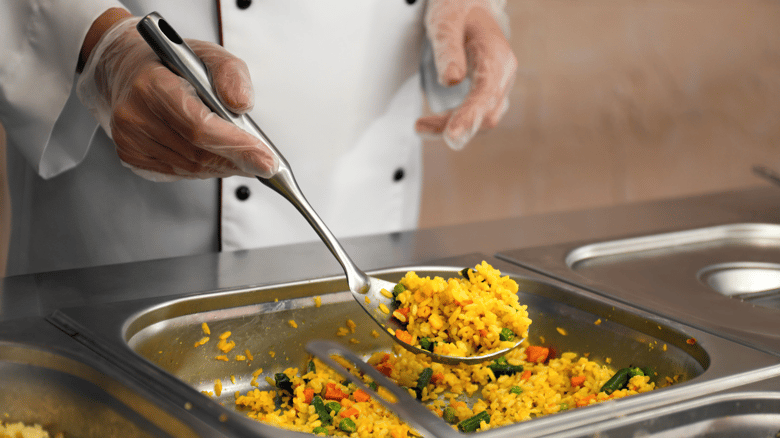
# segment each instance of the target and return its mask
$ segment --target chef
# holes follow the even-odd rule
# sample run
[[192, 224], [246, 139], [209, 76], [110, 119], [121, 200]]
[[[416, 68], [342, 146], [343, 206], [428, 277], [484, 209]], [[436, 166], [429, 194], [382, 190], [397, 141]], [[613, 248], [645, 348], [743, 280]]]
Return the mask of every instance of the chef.
[[[316, 240], [317, 236], [289, 203], [252, 176], [271, 176], [278, 164], [257, 139], [213, 115], [197, 98], [189, 85], [161, 66], [134, 28], [140, 16], [156, 10], [184, 37], [209, 67], [219, 97], [233, 112], [250, 114], [290, 163], [303, 193], [338, 238], [415, 228], [421, 193], [421, 134], [440, 135], [453, 149], [461, 149], [478, 129], [494, 127], [504, 113], [517, 64], [502, 30], [505, 19], [501, 0], [343, 0], [334, 2], [270, 0], [197, 1], [97, 0], [81, 1], [12, 1], [0, 18], [0, 117], [8, 136], [8, 175], [13, 215], [7, 274], [11, 275], [220, 251], [230, 251]], [[470, 82], [457, 106], [422, 118], [421, 51], [428, 36], [437, 84], [427, 87], [431, 103], [439, 99], [435, 91]]]

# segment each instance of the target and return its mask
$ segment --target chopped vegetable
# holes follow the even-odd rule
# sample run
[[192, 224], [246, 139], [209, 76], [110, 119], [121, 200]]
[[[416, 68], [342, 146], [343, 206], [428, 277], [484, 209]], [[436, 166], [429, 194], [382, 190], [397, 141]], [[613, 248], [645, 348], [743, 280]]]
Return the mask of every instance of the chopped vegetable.
[[418, 377], [417, 384], [415, 388], [415, 392], [419, 400], [422, 396], [422, 393], [429, 383], [433, 375], [433, 369], [429, 367], [425, 367], [420, 373]]
[[328, 410], [328, 412], [333, 412], [333, 416], [339, 413], [342, 408], [342, 405], [338, 402], [333, 401], [325, 404], [325, 406]]
[[622, 368], [615, 373], [616, 374], [611, 378], [601, 387], [600, 391], [605, 393], [609, 395], [616, 391], [621, 389], [626, 386], [629, 379], [629, 373], [632, 368]]
[[312, 388], [305, 388], [304, 391], [304, 402], [307, 403], [311, 403], [313, 399], [314, 395], [314, 389]]
[[502, 328], [500, 332], [499, 337], [500, 341], [513, 341], [516, 337], [516, 335], [511, 329], [507, 328]]
[[586, 380], [586, 376], [582, 375], [578, 376], [574, 376], [570, 378], [571, 385], [575, 387], [581, 386], [585, 381]]
[[488, 367], [493, 373], [497, 377], [504, 375], [509, 375], [521, 372], [523, 371], [523, 365], [512, 365], [508, 363], [506, 357], [501, 357], [494, 360]]
[[539, 346], [530, 346], [526, 348], [527, 360], [530, 362], [543, 363], [547, 360], [550, 350], [547, 348]]
[[410, 344], [412, 344], [413, 338], [413, 336], [408, 332], [404, 330], [396, 330], [395, 332], [395, 336], [400, 340], [405, 343]]
[[351, 407], [345, 410], [344, 410], [339, 413], [339, 416], [346, 418], [359, 416], [360, 413], [358, 409], [354, 407]]
[[517, 386], [513, 386], [510, 390], [509, 392], [513, 394], [521, 394], [523, 391], [521, 387]]
[[485, 410], [473, 416], [458, 423], [457, 428], [462, 432], [474, 432], [479, 428], [482, 421], [489, 423], [490, 421], [490, 416]]
[[456, 411], [453, 407], [448, 406], [444, 409], [442, 417], [446, 422], [450, 424], [454, 424], [458, 422]]
[[364, 391], [360, 389], [357, 389], [353, 394], [353, 398], [354, 398], [356, 402], [365, 402], [370, 400], [370, 398], [369, 394]]
[[426, 337], [422, 338], [421, 338], [419, 342], [421, 349], [426, 350], [432, 352], [435, 344], [435, 342], [430, 339]]
[[344, 393], [341, 389], [337, 387], [335, 383], [331, 382], [326, 384], [326, 389], [324, 394], [324, 398], [330, 400], [335, 400], [339, 401], [345, 398], [348, 398], [348, 394]]
[[322, 424], [326, 425], [330, 425], [332, 422], [332, 418], [330, 414], [330, 410], [325, 405], [321, 397], [319, 396], [315, 396], [312, 401], [311, 405], [314, 406], [315, 412], [319, 417]]
[[348, 418], [345, 418], [340, 421], [338, 428], [344, 432], [351, 433], [352, 433], [356, 431], [356, 426], [353, 420], [352, 420]]
[[329, 436], [328, 431], [325, 427], [319, 426], [317, 427], [315, 427], [312, 431], [313, 434], [318, 434], [316, 435], [323, 434], [326, 436]]
[[278, 388], [292, 393], [293, 389], [292, 387], [292, 383], [289, 377], [284, 373], [276, 373], [274, 376], [275, 386]]
[[399, 294], [400, 294], [406, 290], [406, 289], [403, 284], [399, 283], [395, 285], [393, 289], [393, 294], [394, 298], [397, 298]]

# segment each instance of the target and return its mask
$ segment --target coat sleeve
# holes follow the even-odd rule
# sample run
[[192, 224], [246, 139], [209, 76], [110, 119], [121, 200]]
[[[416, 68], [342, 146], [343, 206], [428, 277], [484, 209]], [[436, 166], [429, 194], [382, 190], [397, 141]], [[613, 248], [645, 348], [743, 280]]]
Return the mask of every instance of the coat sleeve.
[[6, 129], [9, 147], [15, 147], [42, 178], [50, 178], [77, 165], [84, 157], [97, 124], [73, 93], [79, 52], [85, 36], [93, 21], [106, 9], [123, 6], [115, 0], [72, 1], [68, 0], [16, 0], [5, 4], [0, 19], [0, 80], [0, 119]]

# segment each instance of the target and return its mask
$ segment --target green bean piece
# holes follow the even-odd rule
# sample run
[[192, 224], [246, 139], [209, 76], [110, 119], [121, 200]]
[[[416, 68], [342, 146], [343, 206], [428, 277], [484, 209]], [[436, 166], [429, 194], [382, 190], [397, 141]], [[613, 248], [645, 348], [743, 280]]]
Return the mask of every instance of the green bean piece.
[[436, 343], [429, 338], [425, 337], [424, 337], [419, 340], [419, 342], [421, 349], [428, 351], [433, 352], [433, 348], [435, 344]]
[[334, 414], [332, 415], [337, 415], [340, 411], [342, 409], [342, 405], [339, 402], [333, 401], [326, 403], [325, 406], [328, 410], [328, 412], [333, 412]]
[[520, 394], [524, 391], [523, 390], [520, 386], [514, 386], [510, 389], [510, 393], [519, 395]]
[[323, 434], [326, 436], [329, 436], [328, 431], [325, 427], [319, 426], [317, 427], [315, 427], [312, 431], [313, 434], [318, 434], [316, 435]]
[[356, 430], [356, 425], [353, 420], [349, 418], [345, 418], [340, 421], [339, 426], [338, 426], [341, 431], [348, 433], [354, 433]]
[[643, 376], [645, 375], [642, 369], [637, 367], [633, 367], [629, 369], [628, 377], [629, 381], [632, 378], [636, 376]]
[[524, 369], [522, 365], [512, 365], [508, 363], [506, 357], [501, 357], [495, 360], [487, 367], [492, 370], [496, 378], [502, 375], [509, 375], [517, 373], [522, 372]]
[[319, 396], [315, 396], [312, 401], [311, 405], [314, 406], [315, 412], [319, 417], [322, 424], [326, 425], [330, 425], [332, 422], [332, 417], [330, 414], [330, 410], [325, 405], [321, 397]]
[[516, 335], [511, 329], [507, 328], [503, 328], [500, 332], [499, 337], [500, 341], [512, 341], [515, 339]]
[[629, 373], [632, 368], [622, 368], [615, 373], [612, 378], [611, 378], [601, 387], [600, 391], [604, 392], [609, 395], [616, 391], [621, 389], [627, 385]]
[[484, 421], [489, 424], [490, 420], [490, 416], [487, 411], [483, 411], [473, 416], [458, 423], [457, 428], [462, 432], [473, 432], [477, 430], [480, 426], [481, 422]]
[[458, 422], [457, 414], [455, 409], [453, 407], [449, 406], [444, 409], [442, 419], [443, 417], [444, 421], [450, 424], [454, 424]]
[[316, 366], [313, 360], [309, 360], [306, 367], [306, 373], [312, 372], [316, 373]]
[[418, 377], [417, 384], [415, 388], [415, 392], [419, 400], [422, 396], [422, 392], [427, 386], [429, 384], [433, 374], [433, 369], [429, 367], [425, 367], [420, 373]]
[[397, 298], [398, 296], [399, 295], [406, 290], [405, 286], [403, 284], [399, 283], [395, 285], [392, 292], [394, 298]]
[[284, 390], [292, 394], [293, 391], [291, 379], [284, 373], [276, 373], [274, 376], [275, 386], [280, 389]]

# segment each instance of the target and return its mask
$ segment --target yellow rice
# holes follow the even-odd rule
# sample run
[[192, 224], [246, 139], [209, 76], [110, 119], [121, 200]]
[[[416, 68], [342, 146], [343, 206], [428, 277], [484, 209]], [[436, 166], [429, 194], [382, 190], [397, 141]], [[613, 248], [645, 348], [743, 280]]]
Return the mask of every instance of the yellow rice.
[[[459, 422], [485, 410], [490, 416], [490, 423], [482, 422], [479, 431], [507, 425], [562, 411], [652, 390], [655, 386], [648, 376], [634, 376], [625, 388], [607, 394], [599, 390], [616, 372], [611, 367], [587, 359], [588, 354], [564, 353], [558, 357], [530, 360], [541, 348], [525, 343], [505, 356], [508, 364], [523, 367], [523, 371], [497, 377], [489, 367], [490, 362], [474, 365], [448, 365], [431, 362], [427, 356], [414, 354], [396, 345], [391, 351], [374, 353], [367, 362], [400, 386], [414, 388], [422, 369], [431, 368], [433, 372], [432, 380], [419, 394], [420, 401], [440, 417], [446, 408], [453, 408]], [[378, 402], [372, 393], [369, 398], [352, 383], [346, 383], [344, 377], [314, 358], [315, 371], [306, 372], [306, 367], [283, 370], [292, 382], [292, 394], [279, 389], [268, 390], [252, 389], [236, 396], [235, 404], [250, 417], [281, 428], [311, 433], [316, 428], [324, 426], [330, 436], [385, 437], [399, 438], [417, 435], [414, 431]], [[469, 280], [471, 285], [487, 283], [487, 291], [501, 295], [500, 300], [485, 299], [490, 305], [488, 310], [464, 319], [462, 327], [489, 327], [493, 324], [509, 327], [518, 335], [525, 338], [530, 324], [525, 307], [516, 302], [517, 285], [507, 277], [501, 277], [490, 265], [483, 263], [475, 268], [476, 275]], [[453, 318], [445, 299], [434, 299], [449, 287], [439, 279], [422, 279], [411, 273], [403, 278], [409, 292], [432, 290], [430, 315], [438, 314], [443, 319]], [[311, 403], [312, 394], [321, 396], [325, 403], [339, 399], [340, 413], [331, 412], [334, 418], [333, 424], [323, 424]], [[355, 423], [357, 431], [349, 435], [338, 429], [340, 414], [346, 412]], [[425, 330], [423, 318], [410, 318], [410, 330]], [[339, 363], [356, 376], [361, 375], [342, 359]], [[346, 330], [354, 332], [357, 324], [348, 320]], [[488, 322], [475, 320], [485, 315], [495, 315]], [[253, 387], [262, 370], [258, 369], [253, 375]], [[512, 309], [513, 314], [499, 311], [499, 307]], [[450, 286], [452, 296], [460, 296], [458, 291]], [[266, 382], [273, 386], [274, 380], [266, 376]], [[500, 344], [473, 343], [495, 347]], [[370, 378], [362, 377], [365, 383], [370, 384]], [[418, 310], [423, 304], [424, 300], [418, 300]]]
[[[5, 423], [0, 420], [0, 438], [48, 438], [51, 436], [40, 424], [28, 425], [20, 422], [14, 423]], [[60, 433], [56, 433], [53, 438], [61, 438], [64, 436]]]
[[[411, 335], [411, 344], [418, 345], [421, 338], [426, 338], [434, 343], [433, 351], [438, 354], [454, 356], [472, 356], [511, 347], [520, 339], [527, 337], [531, 321], [528, 317], [527, 307], [518, 302], [518, 284], [506, 275], [502, 277], [500, 271], [483, 262], [468, 271], [467, 278], [421, 278], [414, 272], [407, 273], [399, 282], [406, 289], [397, 296], [398, 306], [393, 315], [407, 326], [405, 330]], [[501, 340], [500, 334], [503, 329], [509, 329], [517, 340]]]

